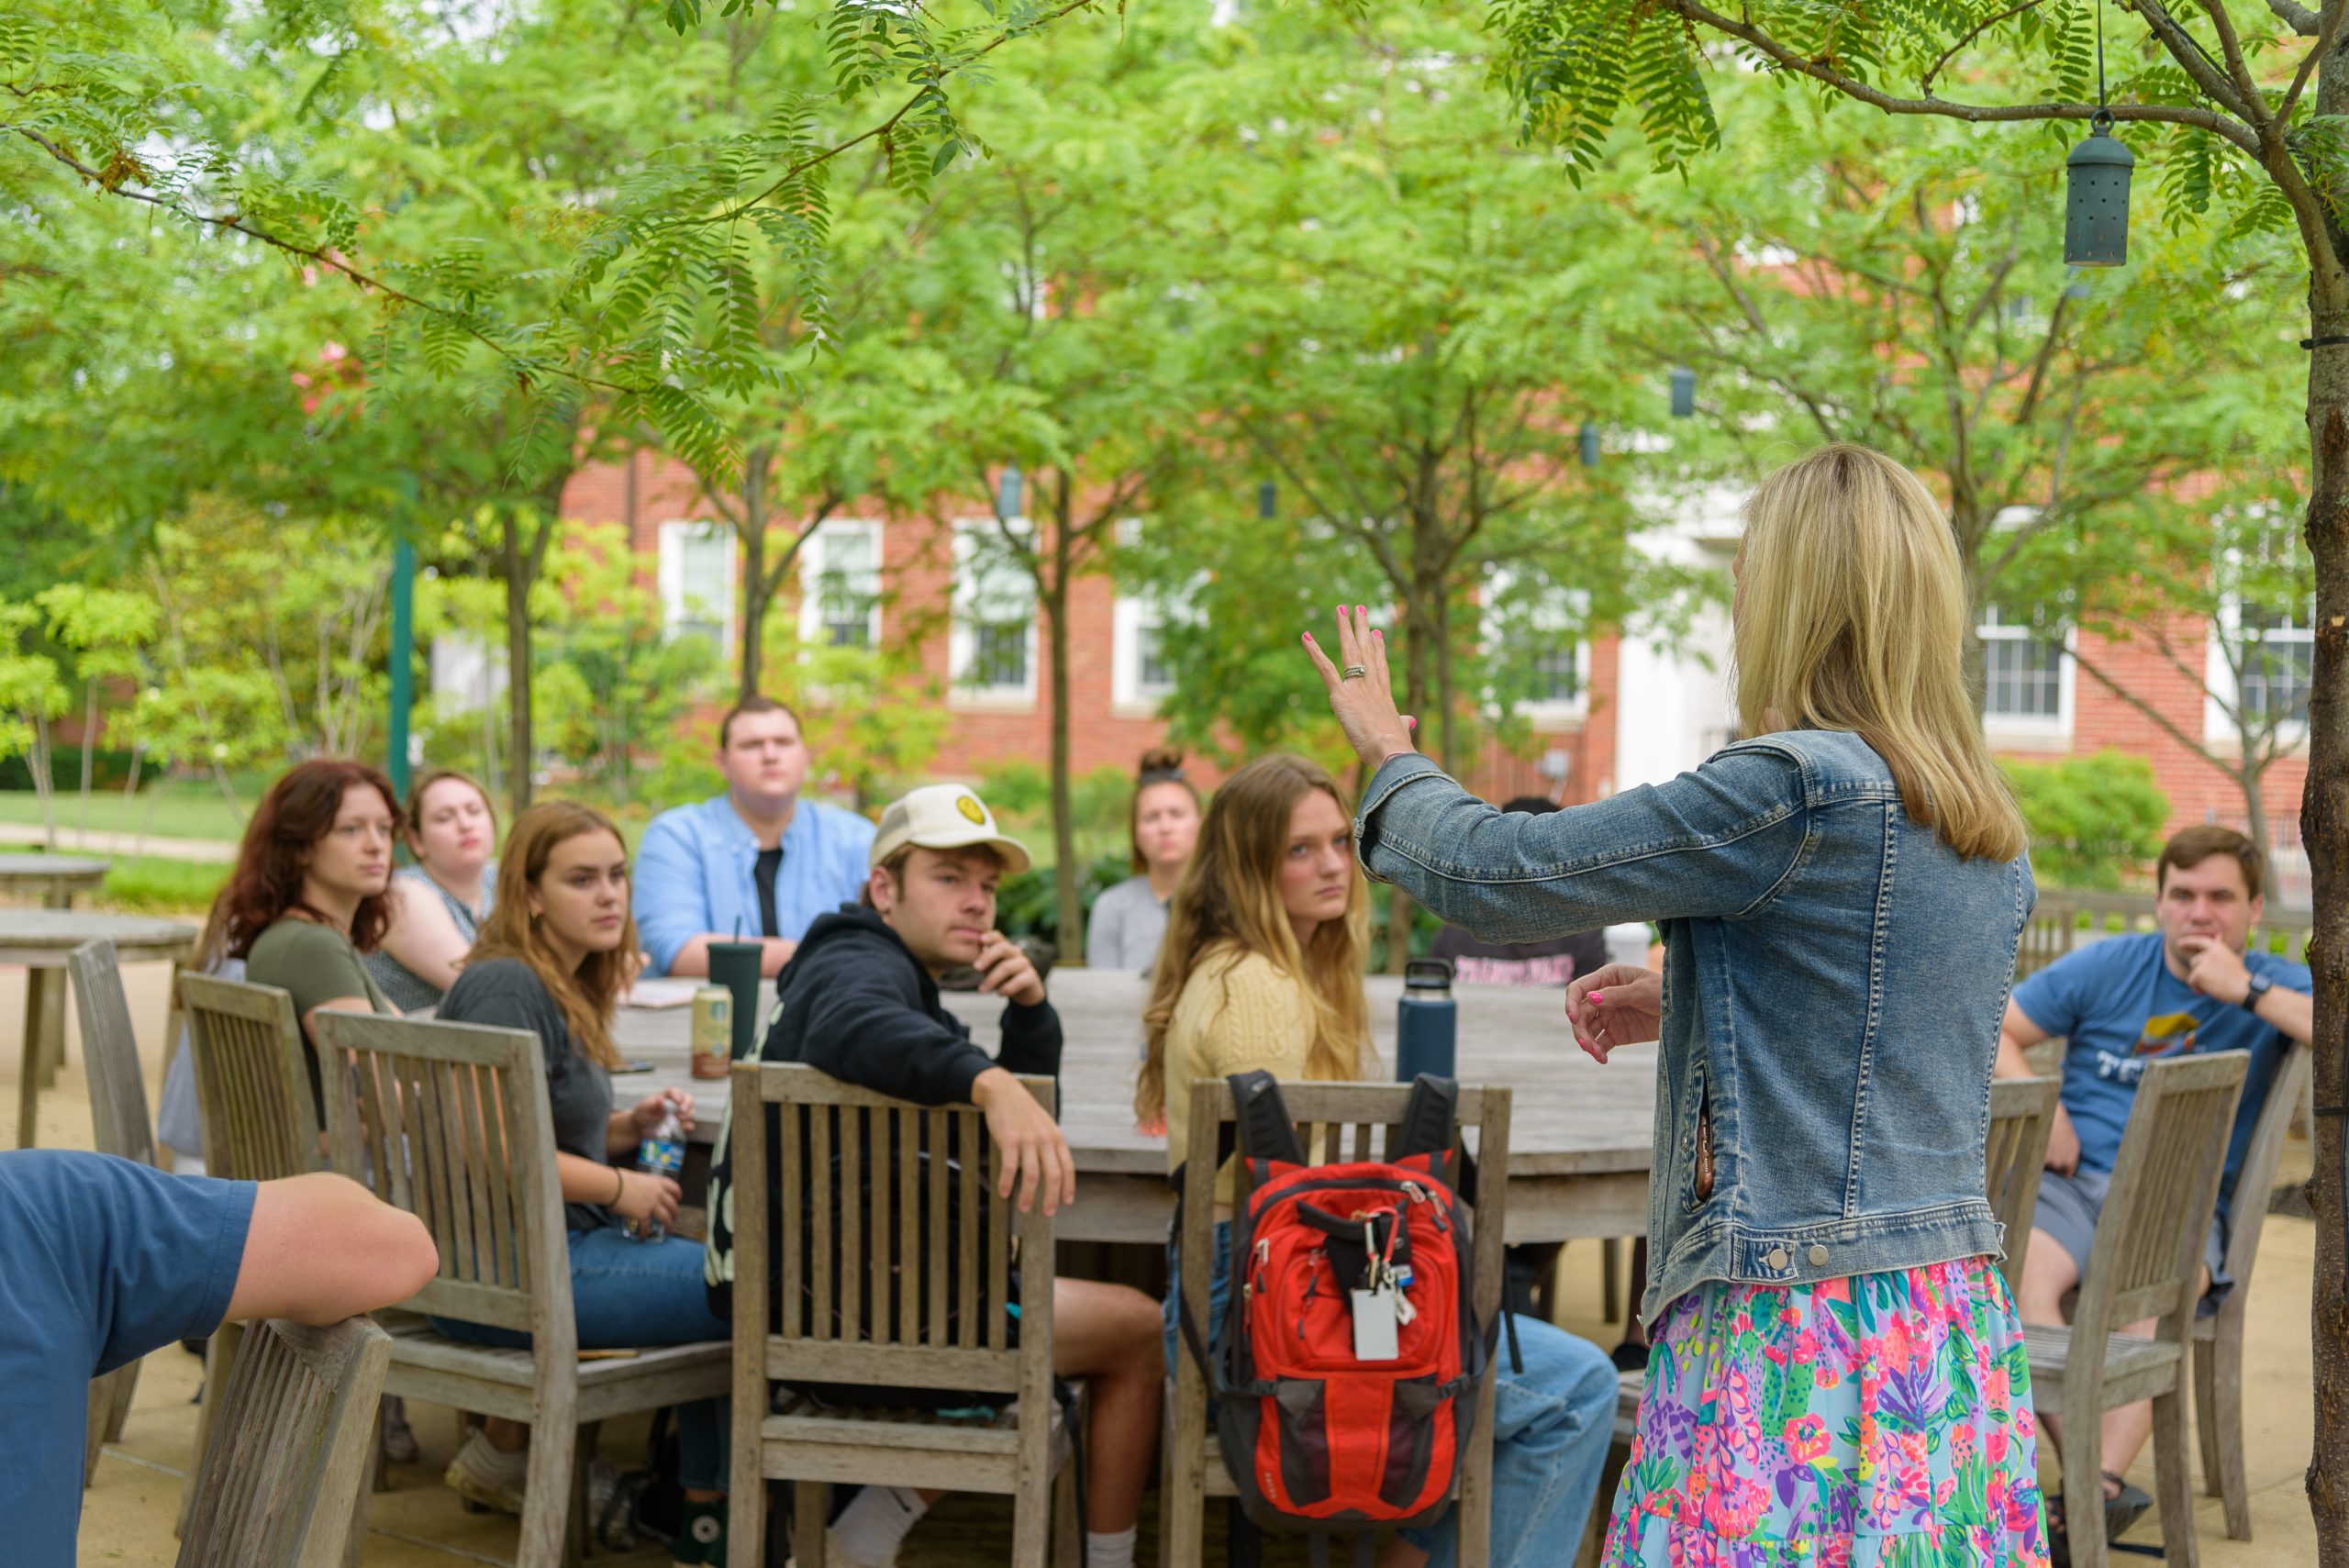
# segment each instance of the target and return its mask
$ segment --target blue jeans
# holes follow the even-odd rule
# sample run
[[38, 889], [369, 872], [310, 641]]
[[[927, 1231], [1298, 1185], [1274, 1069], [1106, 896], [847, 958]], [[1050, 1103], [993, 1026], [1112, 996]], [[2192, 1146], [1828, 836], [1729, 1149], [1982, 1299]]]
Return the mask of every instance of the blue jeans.
[[[1616, 1370], [1605, 1351], [1547, 1323], [1521, 1316], [1517, 1321], [1523, 1371], [1513, 1368], [1505, 1330], [1498, 1344], [1494, 1388], [1494, 1445], [1490, 1535], [1492, 1568], [1546, 1568], [1571, 1560], [1587, 1521], [1612, 1438], [1619, 1386]], [[1230, 1222], [1216, 1224], [1207, 1336], [1211, 1349], [1230, 1300]], [[1454, 1568], [1457, 1533], [1449, 1517], [1433, 1526], [1399, 1531], [1401, 1538], [1429, 1554], [1429, 1568]], [[1176, 1293], [1180, 1277], [1178, 1251], [1171, 1240], [1168, 1247], [1169, 1294], [1163, 1306], [1165, 1351], [1170, 1371], [1182, 1350]]]
[[[710, 1312], [704, 1280], [704, 1245], [673, 1236], [655, 1241], [639, 1241], [616, 1224], [568, 1232], [572, 1287], [578, 1346], [582, 1349], [625, 1348], [730, 1340], [731, 1326]], [[681, 1484], [688, 1488], [722, 1490], [726, 1484], [726, 1400], [715, 1396], [677, 1407]], [[487, 1345], [529, 1348], [531, 1337], [520, 1331], [434, 1317], [431, 1327], [451, 1339]]]

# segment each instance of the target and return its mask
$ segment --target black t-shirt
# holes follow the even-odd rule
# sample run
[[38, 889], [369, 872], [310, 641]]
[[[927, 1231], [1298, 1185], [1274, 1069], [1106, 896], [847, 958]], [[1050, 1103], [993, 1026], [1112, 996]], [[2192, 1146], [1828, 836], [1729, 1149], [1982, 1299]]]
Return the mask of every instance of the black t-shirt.
[[[441, 1020], [526, 1029], [539, 1036], [543, 1047], [551, 1124], [558, 1151], [609, 1164], [608, 1129], [613, 1108], [613, 1093], [607, 1070], [585, 1055], [555, 998], [529, 967], [519, 960], [499, 958], [466, 966], [446, 995], [435, 1016]], [[569, 1229], [591, 1229], [617, 1222], [608, 1209], [599, 1205], [566, 1203], [566, 1222]]]
[[1564, 986], [1576, 977], [1604, 965], [1607, 961], [1604, 932], [1594, 929], [1537, 942], [1490, 944], [1480, 942], [1461, 929], [1448, 926], [1438, 933], [1431, 948], [1431, 956], [1452, 961], [1458, 983]]
[[776, 886], [784, 852], [781, 845], [759, 850], [755, 864], [754, 884], [759, 902], [763, 935], [770, 939], [779, 937]]

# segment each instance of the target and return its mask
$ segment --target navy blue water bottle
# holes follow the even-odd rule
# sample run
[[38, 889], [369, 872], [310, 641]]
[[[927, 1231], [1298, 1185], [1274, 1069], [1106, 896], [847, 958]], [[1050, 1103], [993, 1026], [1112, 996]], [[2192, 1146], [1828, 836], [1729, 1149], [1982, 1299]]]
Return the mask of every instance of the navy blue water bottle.
[[1408, 1083], [1423, 1073], [1448, 1079], [1455, 1076], [1457, 1005], [1452, 995], [1453, 965], [1445, 959], [1411, 960], [1406, 965], [1403, 995], [1399, 1002], [1396, 1072], [1397, 1082]]

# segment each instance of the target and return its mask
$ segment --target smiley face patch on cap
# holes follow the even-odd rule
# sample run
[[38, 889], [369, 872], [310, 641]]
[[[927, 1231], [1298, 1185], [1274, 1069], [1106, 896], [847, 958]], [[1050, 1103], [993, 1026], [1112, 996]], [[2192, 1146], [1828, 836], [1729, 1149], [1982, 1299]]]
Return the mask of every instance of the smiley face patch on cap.
[[976, 798], [968, 795], [962, 795], [955, 802], [957, 810], [967, 820], [975, 825], [984, 825], [986, 819], [984, 807]]

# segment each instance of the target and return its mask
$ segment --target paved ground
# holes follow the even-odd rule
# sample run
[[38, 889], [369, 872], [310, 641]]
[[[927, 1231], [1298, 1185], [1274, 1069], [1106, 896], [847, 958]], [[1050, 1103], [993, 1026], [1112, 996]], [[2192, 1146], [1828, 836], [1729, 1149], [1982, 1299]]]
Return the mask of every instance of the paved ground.
[[[193, 862], [228, 863], [234, 861], [239, 846], [234, 841], [203, 839], [173, 838], [118, 831], [77, 828], [61, 826], [56, 831], [56, 846], [60, 852], [126, 856], [134, 854]], [[50, 835], [39, 825], [0, 823], [0, 845], [38, 847], [47, 845]]]
[[[2276, 1568], [2315, 1562], [2315, 1534], [2300, 1487], [2312, 1438], [2308, 1307], [2313, 1261], [2313, 1227], [2308, 1220], [2275, 1216], [2266, 1226], [2247, 1338], [2246, 1444], [2255, 1536], [2250, 1543], [2226, 1540], [2215, 1499], [2202, 1499], [2196, 1513], [2202, 1561], [2211, 1568]], [[161, 1568], [175, 1560], [173, 1523], [195, 1436], [197, 1362], [176, 1347], [148, 1358], [122, 1445], [107, 1448], [84, 1504], [81, 1562]], [[509, 1518], [465, 1514], [437, 1479], [459, 1440], [455, 1413], [431, 1406], [410, 1411], [425, 1456], [419, 1464], [395, 1468], [394, 1490], [374, 1497], [362, 1561], [370, 1568], [443, 1568], [454, 1562], [511, 1561], [516, 1531]], [[991, 1568], [1008, 1557], [1008, 1506], [990, 1498], [950, 1498], [916, 1529], [901, 1560], [904, 1568]], [[39, 1141], [49, 1147], [89, 1147], [90, 1124], [76, 1049], [69, 1042], [70, 1064], [43, 1102]], [[165, 971], [142, 964], [126, 975], [153, 1095], [160, 1092]], [[1564, 1275], [1582, 1284], [1563, 1304], [1566, 1327], [1609, 1342], [1618, 1331], [1600, 1320], [1596, 1246], [1579, 1243], [1567, 1252]], [[13, 1105], [22, 1005], [22, 972], [0, 970], [0, 1105]], [[641, 1422], [607, 1429], [605, 1451], [624, 1464], [641, 1459]], [[2305, 1176], [2309, 1163], [2305, 1144], [2287, 1152], [2287, 1175]], [[661, 1553], [597, 1558], [612, 1564], [661, 1562]], [[2151, 1490], [2150, 1462], [2142, 1459], [2132, 1475]], [[2150, 1519], [2132, 1533], [2135, 1541], [2159, 1539]], [[1141, 1561], [1155, 1562], [1147, 1518]]]

